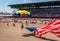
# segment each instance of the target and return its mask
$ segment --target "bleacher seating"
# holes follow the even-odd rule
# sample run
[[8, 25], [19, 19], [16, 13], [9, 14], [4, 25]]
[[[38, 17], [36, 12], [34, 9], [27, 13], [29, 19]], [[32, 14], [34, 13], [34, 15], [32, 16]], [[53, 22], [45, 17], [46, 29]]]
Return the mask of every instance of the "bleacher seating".
[[35, 17], [33, 16], [38, 17], [60, 17], [60, 8], [49, 8], [47, 9], [43, 9], [31, 10], [32, 17]]

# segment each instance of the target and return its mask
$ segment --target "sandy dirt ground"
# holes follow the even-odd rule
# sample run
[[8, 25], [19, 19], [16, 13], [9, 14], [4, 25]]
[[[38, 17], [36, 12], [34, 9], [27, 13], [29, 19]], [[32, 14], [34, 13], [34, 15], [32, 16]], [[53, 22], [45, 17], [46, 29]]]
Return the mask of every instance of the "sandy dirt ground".
[[[24, 28], [25, 29], [21, 29], [21, 23], [15, 23], [15, 27], [14, 27], [12, 22], [8, 24], [10, 25], [8, 26], [7, 27], [7, 23], [0, 23], [0, 41], [60, 41], [60, 38], [56, 37], [55, 35], [51, 33], [47, 33], [47, 34], [42, 37], [44, 38], [40, 38], [37, 36], [33, 36], [33, 34], [34, 33], [30, 32]], [[37, 25], [37, 26], [42, 24], [29, 24], [27, 25], [29, 26], [25, 26], [26, 24], [23, 25], [26, 27], [32, 26], [36, 26]]]

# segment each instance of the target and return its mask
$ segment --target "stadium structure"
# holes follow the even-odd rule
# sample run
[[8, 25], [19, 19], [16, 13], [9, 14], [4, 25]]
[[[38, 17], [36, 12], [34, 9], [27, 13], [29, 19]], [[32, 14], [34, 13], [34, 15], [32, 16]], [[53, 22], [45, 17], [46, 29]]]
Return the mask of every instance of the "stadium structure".
[[14, 14], [11, 16], [6, 16], [4, 17], [13, 18], [60, 18], [60, 1], [52, 1], [48, 2], [39, 2], [31, 3], [19, 4], [7, 5], [10, 6], [12, 9], [25, 10], [29, 11], [31, 15], [30, 16], [26, 15], [18, 16], [14, 16]]
[[[23, 4], [19, 4], [7, 5], [14, 9], [25, 10], [26, 10], [30, 11], [31, 15], [31, 18], [60, 18], [60, 1], [52, 1], [48, 2], [42, 2], [30, 3]], [[30, 16], [26, 16], [24, 17], [28, 17]], [[21, 15], [20, 17], [22, 17]]]

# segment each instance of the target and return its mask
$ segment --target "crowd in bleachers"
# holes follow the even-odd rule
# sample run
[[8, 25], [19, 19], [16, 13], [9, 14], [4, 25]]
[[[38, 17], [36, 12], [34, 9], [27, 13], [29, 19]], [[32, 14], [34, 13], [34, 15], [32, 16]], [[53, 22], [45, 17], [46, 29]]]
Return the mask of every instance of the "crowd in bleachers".
[[39, 9], [35, 10], [31, 10], [31, 12], [32, 16], [43, 17], [60, 17], [60, 8], [51, 8], [49, 9], [41, 9], [37, 10]]

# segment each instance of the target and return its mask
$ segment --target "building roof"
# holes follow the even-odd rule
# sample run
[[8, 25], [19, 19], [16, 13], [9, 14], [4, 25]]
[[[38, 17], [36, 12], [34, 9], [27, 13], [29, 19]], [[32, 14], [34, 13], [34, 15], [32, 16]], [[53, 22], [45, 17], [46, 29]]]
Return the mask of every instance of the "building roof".
[[17, 8], [24, 7], [35, 6], [53, 6], [60, 5], [60, 1], [52, 1], [48, 2], [42, 2], [30, 3], [23, 4], [19, 4], [7, 5], [10, 6], [12, 8]]

